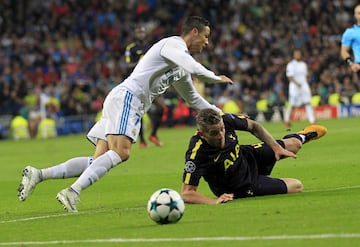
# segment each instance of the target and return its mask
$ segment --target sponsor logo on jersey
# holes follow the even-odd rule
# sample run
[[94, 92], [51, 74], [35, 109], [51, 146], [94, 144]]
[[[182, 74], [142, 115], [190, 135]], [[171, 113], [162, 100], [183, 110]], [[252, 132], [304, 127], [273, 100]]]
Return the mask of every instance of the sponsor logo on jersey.
[[214, 159], [215, 164], [216, 163], [220, 157], [221, 154], [220, 154], [215, 158]]

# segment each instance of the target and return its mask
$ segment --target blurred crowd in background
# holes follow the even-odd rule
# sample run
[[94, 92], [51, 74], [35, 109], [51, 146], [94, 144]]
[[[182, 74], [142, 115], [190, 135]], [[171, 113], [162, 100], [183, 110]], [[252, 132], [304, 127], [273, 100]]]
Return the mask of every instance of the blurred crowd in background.
[[[180, 33], [182, 23], [189, 15], [201, 15], [212, 23], [209, 47], [195, 59], [218, 74], [228, 75], [236, 82], [232, 85], [208, 85], [206, 81], [199, 81], [194, 78], [194, 82], [200, 93], [213, 103], [221, 107], [230, 99], [235, 101], [241, 112], [249, 113], [256, 110], [256, 101], [265, 98], [271, 107], [284, 105], [287, 99], [288, 82], [285, 75], [286, 64], [291, 60], [292, 50], [299, 47], [302, 51], [304, 61], [308, 64], [310, 72], [309, 80], [313, 95], [321, 96], [321, 104], [326, 104], [331, 93], [336, 92], [344, 96], [342, 100], [350, 99], [351, 95], [358, 91], [360, 86], [358, 78], [340, 58], [340, 43], [342, 32], [354, 23], [353, 11], [356, 1], [350, 0], [201, 0], [194, 1], [178, 0], [131, 0], [127, 1], [107, 0], [2, 0], [0, 10], [0, 114], [20, 115], [28, 119], [38, 117], [40, 99], [43, 95], [47, 99], [46, 110], [47, 115], [56, 118], [67, 116], [96, 114], [101, 110], [103, 101], [108, 91], [123, 79], [129, 72], [124, 58], [125, 48], [134, 38], [134, 29], [137, 24], [145, 25], [148, 34], [146, 42], [151, 44], [165, 36], [176, 35]], [[192, 114], [174, 92], [169, 91], [165, 96], [168, 107], [164, 121], [180, 118], [185, 114]], [[169, 126], [175, 122], [167, 122]]]

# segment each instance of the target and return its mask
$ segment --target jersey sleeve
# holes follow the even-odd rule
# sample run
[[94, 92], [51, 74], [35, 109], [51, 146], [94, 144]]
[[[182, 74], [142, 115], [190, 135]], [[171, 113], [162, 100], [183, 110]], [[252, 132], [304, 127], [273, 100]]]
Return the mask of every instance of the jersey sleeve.
[[132, 62], [131, 51], [131, 50], [135, 45], [135, 43], [130, 43], [132, 44], [127, 45], [125, 51], [125, 62], [128, 64]]
[[349, 29], [346, 29], [342, 36], [341, 43], [342, 45], [346, 46], [351, 47], [352, 41], [351, 29], [347, 28]]
[[182, 80], [178, 81], [173, 84], [173, 86], [175, 89], [179, 94], [189, 105], [191, 107], [197, 110], [205, 109], [207, 108], [211, 108], [219, 112], [222, 111], [214, 105], [212, 105], [201, 96], [196, 90], [194, 86], [191, 81], [191, 77], [192, 76], [188, 75]]
[[293, 63], [291, 62], [289, 62], [286, 67], [286, 75], [287, 77], [291, 77], [294, 76]]
[[248, 124], [247, 117], [243, 115], [239, 115], [233, 114], [227, 113], [229, 114], [225, 114], [222, 116], [223, 118], [224, 123], [227, 129], [231, 129], [230, 128], [234, 130], [247, 131], [248, 129]]
[[183, 180], [182, 178], [183, 183], [189, 185], [198, 186], [201, 178], [206, 170], [205, 168], [207, 160], [202, 156], [203, 153], [199, 150], [201, 150], [202, 142], [200, 138], [194, 137], [190, 140], [190, 141], [188, 149], [186, 152], [185, 159], [185, 166], [183, 174]]
[[195, 60], [190, 54], [184, 42], [182, 42], [178, 39], [173, 38], [168, 40], [161, 50], [161, 55], [184, 69], [191, 74], [197, 77], [201, 80], [212, 83], [218, 82], [222, 81], [220, 77], [215, 75], [215, 73], [207, 69], [202, 65]]

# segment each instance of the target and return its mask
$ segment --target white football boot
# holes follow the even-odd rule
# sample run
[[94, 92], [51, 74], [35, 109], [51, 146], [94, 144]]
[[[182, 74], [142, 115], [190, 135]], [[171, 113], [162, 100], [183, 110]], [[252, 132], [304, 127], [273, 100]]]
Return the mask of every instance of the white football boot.
[[20, 201], [25, 201], [27, 198], [33, 191], [38, 183], [41, 182], [41, 172], [40, 170], [30, 166], [26, 166], [23, 170], [22, 175], [22, 180], [18, 188], [18, 197]]
[[69, 212], [74, 213], [78, 212], [77, 209], [76, 205], [79, 200], [79, 197], [77, 193], [71, 188], [67, 188], [62, 190], [57, 194], [56, 198], [63, 206], [65, 210]]

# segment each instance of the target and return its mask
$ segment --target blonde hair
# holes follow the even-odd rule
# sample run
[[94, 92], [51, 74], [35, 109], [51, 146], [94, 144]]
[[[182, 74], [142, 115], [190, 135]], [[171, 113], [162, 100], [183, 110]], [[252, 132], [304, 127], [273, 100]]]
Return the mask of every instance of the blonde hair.
[[219, 113], [213, 109], [209, 109], [211, 108], [207, 109], [204, 109], [199, 111], [199, 112], [196, 116], [196, 123], [199, 130], [205, 131], [207, 130], [207, 126], [212, 125], [218, 124], [221, 120], [221, 117]]

